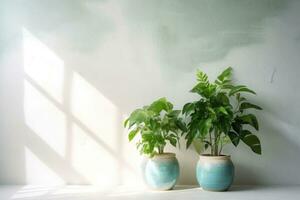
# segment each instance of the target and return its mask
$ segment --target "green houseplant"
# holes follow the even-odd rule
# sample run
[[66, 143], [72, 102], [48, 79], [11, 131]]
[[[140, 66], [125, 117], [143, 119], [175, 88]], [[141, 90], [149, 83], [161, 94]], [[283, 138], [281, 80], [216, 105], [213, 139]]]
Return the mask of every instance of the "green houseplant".
[[258, 137], [252, 133], [253, 129], [259, 131], [258, 121], [254, 114], [248, 112], [252, 109], [262, 110], [259, 106], [251, 103], [242, 95], [243, 93], [256, 94], [244, 85], [233, 85], [231, 80], [232, 70], [230, 66], [220, 74], [214, 82], [210, 82], [207, 75], [201, 71], [197, 71], [197, 82], [196, 86], [190, 92], [200, 95], [200, 100], [185, 104], [181, 112], [187, 116], [188, 120], [186, 138], [186, 143], [187, 149], [194, 142], [200, 143], [204, 150], [209, 149], [209, 154], [201, 154], [197, 167], [197, 178], [199, 183], [203, 189], [221, 191], [229, 188], [233, 180], [234, 168], [229, 156], [222, 155], [222, 149], [225, 144], [231, 143], [237, 147], [241, 141], [248, 145], [254, 153], [261, 154], [261, 146]]
[[146, 182], [151, 188], [159, 190], [167, 190], [173, 188], [177, 181], [179, 174], [179, 165], [174, 153], [166, 153], [164, 150], [168, 142], [174, 147], [179, 146], [179, 142], [180, 134], [187, 129], [180, 116], [181, 110], [174, 110], [172, 103], [165, 98], [160, 98], [149, 105], [135, 110], [130, 114], [129, 118], [125, 120], [124, 124], [129, 130], [128, 138], [130, 142], [139, 134], [139, 138], [136, 144], [140, 153], [148, 156], [149, 158], [145, 166], [144, 172], [144, 177]]

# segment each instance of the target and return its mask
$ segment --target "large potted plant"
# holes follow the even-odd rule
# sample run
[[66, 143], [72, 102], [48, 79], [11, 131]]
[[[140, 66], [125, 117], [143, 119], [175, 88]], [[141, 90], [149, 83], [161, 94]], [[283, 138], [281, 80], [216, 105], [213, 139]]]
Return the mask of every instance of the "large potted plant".
[[256, 109], [261, 110], [260, 107], [249, 102], [241, 93], [256, 94], [244, 85], [232, 85], [231, 80], [232, 68], [229, 67], [219, 75], [214, 82], [209, 82], [208, 77], [203, 71], [197, 71], [197, 84], [190, 92], [200, 95], [200, 100], [185, 104], [182, 110], [183, 114], [187, 116], [188, 120], [186, 138], [186, 143], [187, 149], [193, 143], [201, 144], [203, 150], [210, 151], [206, 154], [201, 154], [196, 169], [198, 183], [204, 190], [221, 191], [225, 191], [231, 186], [234, 176], [234, 167], [229, 155], [223, 155], [222, 150], [225, 144], [231, 143], [236, 147], [242, 141], [251, 148], [254, 153], [261, 154], [261, 146], [258, 137], [251, 132], [254, 130], [258, 131], [259, 127], [257, 119], [254, 114], [249, 113], [250, 109]]
[[180, 134], [184, 131], [187, 131], [185, 125], [180, 117], [181, 110], [173, 110], [173, 105], [164, 98], [160, 98], [148, 106], [134, 110], [125, 121], [123, 125], [129, 129], [129, 133], [128, 137], [130, 142], [138, 135], [140, 136], [136, 144], [140, 153], [150, 157], [146, 163], [143, 171], [144, 175], [143, 175], [146, 182], [152, 189], [161, 190], [168, 190], [174, 188], [179, 176], [179, 165], [175, 154], [163, 151], [168, 143], [175, 147], [179, 145]]

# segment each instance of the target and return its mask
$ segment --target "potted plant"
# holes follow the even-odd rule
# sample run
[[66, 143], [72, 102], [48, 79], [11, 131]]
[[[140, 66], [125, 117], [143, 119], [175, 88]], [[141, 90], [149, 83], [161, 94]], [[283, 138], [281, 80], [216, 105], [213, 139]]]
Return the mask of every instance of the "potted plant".
[[196, 169], [198, 182], [204, 190], [223, 191], [228, 190], [233, 181], [234, 175], [234, 167], [229, 155], [223, 155], [222, 150], [224, 145], [230, 143], [237, 147], [241, 140], [252, 149], [253, 153], [261, 154], [261, 146], [258, 137], [252, 133], [253, 128], [258, 131], [259, 127], [257, 119], [254, 114], [249, 113], [249, 109], [256, 109], [261, 110], [260, 107], [249, 102], [246, 98], [242, 96], [242, 93], [256, 94], [244, 85], [233, 85], [231, 82], [232, 67], [229, 67], [219, 75], [214, 82], [209, 82], [207, 75], [201, 71], [197, 71], [197, 84], [190, 92], [200, 95], [200, 100], [185, 104], [181, 112], [188, 117], [187, 132], [185, 137], [187, 149], [193, 143], [200, 143], [204, 150], [209, 150], [209, 154], [201, 154]]
[[187, 130], [186, 129], [185, 125], [180, 117], [181, 110], [173, 110], [173, 105], [164, 98], [160, 98], [148, 106], [134, 110], [130, 115], [128, 119], [125, 120], [124, 125], [126, 127], [130, 130], [128, 137], [131, 142], [136, 135], [140, 136], [136, 145], [141, 154], [147, 155], [149, 158], [145, 165], [144, 172], [144, 177], [147, 184], [152, 188], [158, 190], [168, 190], [174, 188], [179, 176], [179, 165], [175, 154], [163, 151], [168, 142], [174, 147], [179, 146], [180, 133]]

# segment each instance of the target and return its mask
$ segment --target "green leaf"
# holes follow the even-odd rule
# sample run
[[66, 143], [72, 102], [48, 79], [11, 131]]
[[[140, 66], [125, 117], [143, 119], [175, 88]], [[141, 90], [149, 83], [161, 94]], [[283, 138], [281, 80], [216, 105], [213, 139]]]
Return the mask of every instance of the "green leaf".
[[139, 129], [134, 129], [136, 130], [133, 130], [129, 133], [128, 138], [130, 142], [136, 135], [139, 131]]
[[231, 79], [232, 69], [233, 68], [229, 67], [223, 71], [217, 78], [216, 82], [217, 84], [219, 83], [220, 85], [220, 81], [222, 83], [225, 81], [227, 81]]
[[254, 104], [248, 103], [249, 102], [244, 102], [242, 103], [241, 104], [239, 110], [243, 110], [253, 108], [253, 109], [262, 110], [262, 108]]
[[159, 144], [160, 146], [164, 146], [166, 143], [166, 138], [159, 134], [155, 134], [154, 137], [155, 141], [154, 139], [154, 142]]
[[222, 113], [226, 115], [228, 115], [228, 113], [225, 108], [221, 106], [220, 108], [219, 106], [217, 110]]
[[197, 78], [198, 84], [194, 87], [193, 88], [190, 92], [196, 93], [203, 97], [208, 98], [215, 93], [217, 85], [209, 83], [207, 75], [201, 71], [198, 70], [197, 73]]
[[212, 120], [213, 119], [209, 118], [205, 120], [201, 120], [199, 123], [199, 128], [201, 136], [206, 136], [206, 134], [208, 134], [212, 126]]
[[235, 86], [230, 90], [229, 95], [230, 96], [234, 95], [234, 94], [242, 92], [246, 92], [254, 94], [257, 94], [252, 90], [248, 89], [247, 87], [243, 85], [238, 85], [240, 86]]
[[207, 93], [209, 84], [201, 82], [199, 83], [195, 86], [194, 86], [190, 92], [195, 93], [197, 93], [203, 96], [205, 96]]
[[232, 124], [231, 123], [232, 128], [236, 133], [240, 133], [240, 132], [242, 129], [242, 121], [238, 120], [238, 117], [236, 117], [236, 118]]
[[193, 103], [188, 103], [184, 105], [182, 110], [182, 114], [189, 115], [195, 108], [195, 104]]
[[229, 99], [225, 93], [221, 92], [222, 93], [218, 93], [216, 97], [216, 99], [218, 103], [224, 106], [230, 104], [230, 103]]
[[129, 127], [132, 127], [134, 124], [138, 123], [137, 124], [144, 122], [146, 122], [148, 120], [148, 116], [146, 111], [142, 109], [136, 109], [136, 110], [132, 112], [129, 118]]
[[197, 78], [197, 81], [201, 83], [207, 83], [208, 84], [209, 83], [208, 78], [208, 77], [205, 73], [200, 70], [197, 70], [196, 74]]
[[163, 98], [161, 98], [155, 101], [150, 105], [148, 109], [155, 112], [155, 113], [159, 113], [163, 110], [166, 110], [164, 111], [168, 112], [173, 109], [173, 105], [169, 102], [167, 100], [164, 96]]
[[142, 136], [142, 140], [145, 141], [151, 141], [152, 140], [154, 135], [152, 131], [148, 130], [147, 131], [143, 131], [141, 135]]
[[179, 110], [174, 110], [170, 111], [167, 115], [170, 117], [175, 118], [179, 116], [177, 115], [179, 115], [181, 111]]
[[150, 127], [148, 128], [154, 131], [157, 131], [155, 130], [159, 129], [160, 125], [157, 120], [156, 120], [152, 118], [150, 118], [149, 123], [150, 124], [146, 125]]
[[193, 139], [192, 138], [188, 138], [186, 144], [186, 148], [188, 149], [192, 143], [193, 141]]
[[209, 107], [205, 108], [208, 110], [211, 115], [211, 116], [215, 116], [216, 114], [215, 110], [213, 108]]
[[176, 139], [172, 137], [168, 137], [168, 141], [169, 140], [171, 145], [175, 147], [176, 147], [177, 141]]
[[237, 117], [238, 121], [240, 121], [242, 125], [243, 124], [248, 124], [252, 126], [257, 130], [259, 130], [259, 127], [257, 119], [255, 115], [251, 114], [246, 114], [248, 115], [245, 115]]
[[191, 131], [187, 133], [186, 137], [187, 141], [186, 144], [186, 148], [189, 148], [192, 143], [193, 142], [195, 137], [197, 133], [197, 130], [193, 129]]
[[175, 122], [177, 126], [182, 132], [186, 132], [187, 130], [185, 123], [183, 122], [179, 119], [178, 118]]
[[239, 103], [240, 102], [248, 100], [244, 97], [241, 97], [241, 94], [240, 93], [236, 93], [236, 99]]
[[257, 136], [253, 134], [249, 131], [248, 130], [244, 130], [242, 131], [243, 137], [240, 139], [251, 148], [253, 152], [258, 153], [256, 154], [261, 154], [261, 146], [260, 141]]
[[240, 138], [239, 134], [233, 131], [230, 131], [228, 134], [229, 137], [234, 146], [238, 146], [240, 139]]
[[129, 121], [129, 118], [127, 118], [124, 122], [123, 127], [124, 125], [125, 129]]
[[230, 89], [234, 88], [234, 86], [230, 84], [223, 84], [222, 87], [222, 89]]

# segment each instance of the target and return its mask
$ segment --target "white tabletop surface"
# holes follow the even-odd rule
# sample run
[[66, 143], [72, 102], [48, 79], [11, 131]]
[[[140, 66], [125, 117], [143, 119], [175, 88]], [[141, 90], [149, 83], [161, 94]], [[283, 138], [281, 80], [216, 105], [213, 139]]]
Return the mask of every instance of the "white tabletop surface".
[[132, 187], [116, 187], [112, 189], [101, 190], [99, 187], [93, 186], [6, 186], [0, 186], [0, 200], [8, 200], [12, 199], [23, 200], [49, 200], [47, 199], [56, 200], [95, 200], [118, 199], [128, 199], [151, 200], [197, 200], [254, 200], [300, 200], [300, 186], [233, 186], [230, 191], [224, 192], [213, 192], [203, 191], [202, 189], [195, 186], [177, 186], [173, 191], [153, 191], [145, 189], [136, 189]]

